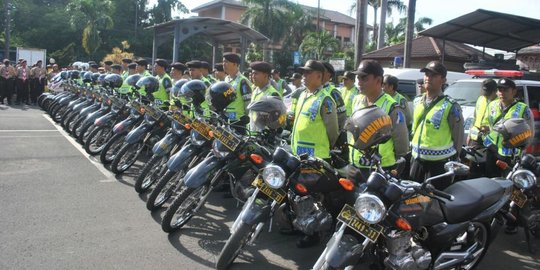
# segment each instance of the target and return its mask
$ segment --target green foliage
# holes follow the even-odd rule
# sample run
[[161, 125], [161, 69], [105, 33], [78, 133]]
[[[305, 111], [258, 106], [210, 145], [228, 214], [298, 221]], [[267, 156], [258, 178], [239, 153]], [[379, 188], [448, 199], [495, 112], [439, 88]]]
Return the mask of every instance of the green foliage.
[[319, 32], [310, 32], [305, 36], [304, 40], [300, 46], [300, 50], [302, 54], [304, 59], [313, 58], [322, 60], [326, 60], [328, 57], [330, 55], [339, 49], [339, 41], [326, 31]]
[[77, 59], [75, 56], [75, 49], [76, 45], [73, 42], [69, 44], [64, 48], [48, 54], [50, 57], [55, 59], [57, 64], [61, 66], [66, 66], [70, 63], [76, 61]]
[[[391, 22], [386, 24], [386, 40], [389, 45], [393, 45], [405, 42], [406, 23], [406, 18], [401, 18], [398, 24], [395, 25]], [[432, 24], [432, 19], [427, 17], [421, 17], [414, 23], [414, 37], [417, 37], [417, 33], [426, 29], [425, 26]]]
[[241, 22], [253, 28], [269, 38], [273, 42], [278, 42], [282, 40], [289, 31], [290, 27], [293, 22], [293, 17], [291, 16], [291, 11], [301, 9], [298, 5], [286, 0], [242, 0], [248, 7], [245, 13], [242, 15]]
[[263, 51], [262, 47], [258, 44], [250, 43], [246, 54], [246, 60], [248, 63], [256, 61], [262, 61], [263, 59]]

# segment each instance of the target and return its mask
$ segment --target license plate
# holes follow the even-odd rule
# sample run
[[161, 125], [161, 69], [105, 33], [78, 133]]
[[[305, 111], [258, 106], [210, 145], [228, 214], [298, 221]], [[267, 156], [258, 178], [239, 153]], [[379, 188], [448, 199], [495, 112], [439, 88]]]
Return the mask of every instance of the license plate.
[[158, 110], [150, 106], [146, 106], [145, 111], [145, 113], [152, 117], [156, 121], [160, 119], [161, 115], [161, 112]]
[[283, 200], [284, 200], [286, 196], [286, 192], [285, 191], [281, 189], [277, 189], [277, 190], [270, 187], [264, 182], [260, 176], [258, 176], [252, 183], [252, 185], [258, 188], [261, 192], [277, 202], [279, 204], [281, 204]]
[[179, 111], [177, 111], [173, 113], [172, 118], [180, 124], [183, 125], [188, 124], [190, 122], [188, 117], [183, 114]]
[[515, 187], [510, 198], [518, 207], [522, 208], [525, 204], [527, 200], [527, 198], [525, 194], [523, 194], [521, 190], [516, 188]]
[[142, 106], [142, 104], [136, 101], [132, 101], [131, 105], [132, 105], [133, 108], [139, 112], [141, 112]]
[[122, 100], [121, 102], [118, 98], [114, 97], [110, 97], [111, 103], [112, 101], [112, 106], [119, 108], [123, 107], [123, 105]]
[[241, 143], [241, 139], [236, 137], [235, 135], [227, 130], [220, 126], [216, 126], [218, 127], [214, 127], [213, 134], [214, 132], [214, 137], [219, 140], [222, 144], [232, 151], [234, 152], [240, 144]]
[[355, 209], [351, 206], [347, 204], [345, 204], [338, 216], [337, 219], [345, 223], [349, 227], [360, 234], [368, 239], [372, 242], [375, 242], [383, 230], [383, 227], [377, 224], [369, 224], [359, 218], [357, 214]]
[[192, 124], [191, 122], [191, 127], [195, 130], [202, 136], [209, 140], [211, 139], [209, 134], [211, 130], [212, 130], [210, 126], [203, 122], [197, 119], [193, 119]]

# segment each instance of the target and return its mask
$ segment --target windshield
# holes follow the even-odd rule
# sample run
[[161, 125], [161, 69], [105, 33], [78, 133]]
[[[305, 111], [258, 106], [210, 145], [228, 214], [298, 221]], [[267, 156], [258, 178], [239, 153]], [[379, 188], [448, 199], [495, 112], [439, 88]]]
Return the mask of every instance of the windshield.
[[477, 100], [480, 95], [481, 85], [482, 81], [477, 81], [459, 82], [459, 81], [447, 87], [444, 93], [452, 98], [457, 101], [460, 105], [465, 106], [475, 106]]

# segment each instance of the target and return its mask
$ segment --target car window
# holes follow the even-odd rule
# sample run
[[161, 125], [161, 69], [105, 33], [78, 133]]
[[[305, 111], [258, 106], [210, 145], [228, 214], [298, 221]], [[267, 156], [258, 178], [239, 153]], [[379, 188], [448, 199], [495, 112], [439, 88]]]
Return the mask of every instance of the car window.
[[398, 84], [398, 92], [400, 93], [410, 100], [413, 100], [417, 94], [416, 93], [416, 82], [411, 80], [400, 80]]
[[527, 90], [529, 102], [529, 107], [532, 109], [540, 109], [540, 86], [527, 86]]
[[481, 81], [466, 81], [468, 82], [463, 81], [461, 82], [459, 81], [449, 86], [445, 89], [444, 94], [449, 96], [458, 102], [461, 106], [475, 106], [477, 100], [480, 95]]
[[523, 86], [517, 86], [516, 89], [517, 89], [517, 93], [515, 97], [518, 101], [523, 102], [525, 102], [524, 90]]

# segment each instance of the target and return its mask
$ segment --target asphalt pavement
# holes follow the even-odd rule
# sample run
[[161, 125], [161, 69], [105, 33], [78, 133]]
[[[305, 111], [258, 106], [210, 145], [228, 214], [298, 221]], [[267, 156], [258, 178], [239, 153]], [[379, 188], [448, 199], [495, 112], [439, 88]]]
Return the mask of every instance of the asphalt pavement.
[[[161, 230], [160, 223], [163, 211], [151, 213], [145, 207], [146, 195], [138, 195], [133, 189], [134, 179], [143, 164], [139, 162], [124, 175], [116, 177], [100, 164], [98, 159], [91, 157], [38, 107], [0, 105], [0, 269], [212, 269], [218, 255], [229, 235], [229, 228], [241, 209], [230, 199], [222, 199], [222, 193], [211, 194], [205, 209], [184, 228], [178, 232], [168, 235]], [[309, 269], [323, 249], [323, 245], [303, 250], [295, 248], [296, 236], [284, 236], [277, 233], [275, 225], [273, 233], [263, 231], [255, 246], [251, 247], [237, 259], [231, 269]], [[523, 232], [510, 236], [500, 233], [478, 269], [540, 269], [540, 254], [532, 255], [527, 252]]]

